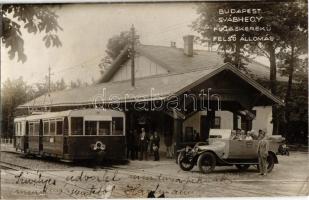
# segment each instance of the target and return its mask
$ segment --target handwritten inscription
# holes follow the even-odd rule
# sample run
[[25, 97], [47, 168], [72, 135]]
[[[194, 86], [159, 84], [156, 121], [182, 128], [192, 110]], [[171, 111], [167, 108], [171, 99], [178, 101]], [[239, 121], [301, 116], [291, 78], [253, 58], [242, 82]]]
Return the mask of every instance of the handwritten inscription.
[[[120, 197], [125, 198], [142, 197], [146, 197], [151, 193], [157, 196], [163, 195], [166, 197], [177, 197], [193, 196], [196, 192], [193, 188], [198, 187], [206, 183], [213, 182], [232, 183], [226, 176], [216, 176], [211, 178], [207, 178], [204, 176], [193, 177], [189, 175], [185, 177], [175, 177], [161, 174], [155, 175], [157, 174], [148, 175], [150, 174], [129, 173], [124, 171], [119, 173], [119, 170], [103, 170], [99, 171], [68, 171], [55, 174], [55, 172], [46, 172], [30, 171], [20, 172], [13, 174], [13, 183], [19, 186], [9, 188], [13, 188], [12, 195], [21, 196], [21, 195], [31, 197], [41, 196], [45, 198], [50, 196], [62, 198], [99, 198]], [[154, 189], [153, 184], [157, 184], [157, 188]]]

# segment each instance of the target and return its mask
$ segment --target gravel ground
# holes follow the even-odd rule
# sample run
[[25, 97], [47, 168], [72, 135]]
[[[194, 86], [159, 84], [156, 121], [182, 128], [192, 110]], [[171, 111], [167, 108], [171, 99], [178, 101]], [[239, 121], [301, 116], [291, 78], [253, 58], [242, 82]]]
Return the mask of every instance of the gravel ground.
[[255, 167], [250, 167], [248, 171], [244, 172], [240, 172], [234, 167], [217, 167], [213, 173], [205, 175], [200, 173], [196, 167], [191, 172], [185, 172], [180, 169], [173, 160], [163, 160], [159, 162], [151, 161], [132, 161], [126, 165], [115, 164], [107, 166], [103, 166], [99, 168], [90, 163], [64, 163], [51, 160], [21, 158], [18, 154], [3, 152], [1, 154], [1, 161], [13, 163], [28, 167], [35, 170], [14, 171], [12, 170], [1, 170], [1, 183], [2, 197], [11, 199], [24, 198], [100, 198], [104, 197], [123, 198], [146, 197], [149, 191], [157, 189], [154, 196], [164, 193], [166, 197], [233, 197], [256, 196], [287, 196], [308, 195], [308, 172], [309, 166], [308, 154], [303, 152], [291, 152], [290, 156], [279, 156], [279, 165], [276, 165], [273, 171], [265, 177], [259, 176]]

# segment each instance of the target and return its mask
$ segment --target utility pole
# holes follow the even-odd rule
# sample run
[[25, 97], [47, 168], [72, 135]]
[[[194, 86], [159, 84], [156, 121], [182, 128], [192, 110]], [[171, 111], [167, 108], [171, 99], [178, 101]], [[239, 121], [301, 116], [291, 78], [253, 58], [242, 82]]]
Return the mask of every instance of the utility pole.
[[135, 87], [135, 29], [133, 24], [132, 24], [130, 32], [131, 32], [131, 46], [130, 50], [131, 66], [131, 86], [134, 87]]
[[51, 77], [53, 74], [51, 72], [51, 68], [49, 65], [48, 72], [48, 94], [50, 97], [51, 87]]

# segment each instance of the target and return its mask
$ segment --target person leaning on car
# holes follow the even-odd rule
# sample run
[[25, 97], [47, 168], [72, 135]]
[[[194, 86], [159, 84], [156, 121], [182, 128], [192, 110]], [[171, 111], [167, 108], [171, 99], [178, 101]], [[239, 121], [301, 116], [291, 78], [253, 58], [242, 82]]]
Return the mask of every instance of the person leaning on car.
[[267, 166], [268, 148], [268, 143], [265, 136], [266, 135], [266, 131], [259, 130], [259, 135], [258, 140], [259, 138], [258, 147], [258, 159], [259, 163], [260, 175], [266, 175], [267, 173]]

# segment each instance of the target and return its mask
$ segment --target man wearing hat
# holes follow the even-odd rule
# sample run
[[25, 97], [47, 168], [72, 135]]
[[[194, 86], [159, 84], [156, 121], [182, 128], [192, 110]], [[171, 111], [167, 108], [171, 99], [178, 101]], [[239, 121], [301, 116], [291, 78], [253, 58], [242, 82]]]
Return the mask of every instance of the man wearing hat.
[[258, 153], [259, 167], [260, 171], [260, 175], [266, 175], [267, 173], [267, 162], [268, 152], [269, 146], [265, 136], [266, 134], [266, 130], [259, 130], [259, 134]]

